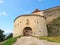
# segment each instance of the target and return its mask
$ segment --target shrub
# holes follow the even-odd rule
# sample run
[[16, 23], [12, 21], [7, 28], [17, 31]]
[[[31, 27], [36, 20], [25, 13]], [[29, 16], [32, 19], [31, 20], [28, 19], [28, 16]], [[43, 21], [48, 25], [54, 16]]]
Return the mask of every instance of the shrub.
[[49, 36], [60, 36], [60, 17], [56, 18], [58, 19], [55, 19], [47, 25], [48, 29]]

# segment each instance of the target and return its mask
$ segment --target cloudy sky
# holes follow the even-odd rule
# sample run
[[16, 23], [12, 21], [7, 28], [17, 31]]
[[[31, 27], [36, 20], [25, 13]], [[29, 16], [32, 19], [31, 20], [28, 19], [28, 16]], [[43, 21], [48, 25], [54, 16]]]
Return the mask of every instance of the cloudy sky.
[[40, 10], [48, 9], [49, 8], [57, 6], [60, 6], [60, 0], [0, 0], [0, 29], [4, 30], [6, 34], [7, 33], [13, 32], [13, 29], [14, 25], [13, 27], [14, 23], [14, 19], [18, 16], [22, 14], [23, 14], [31, 13], [33, 11], [37, 8]]

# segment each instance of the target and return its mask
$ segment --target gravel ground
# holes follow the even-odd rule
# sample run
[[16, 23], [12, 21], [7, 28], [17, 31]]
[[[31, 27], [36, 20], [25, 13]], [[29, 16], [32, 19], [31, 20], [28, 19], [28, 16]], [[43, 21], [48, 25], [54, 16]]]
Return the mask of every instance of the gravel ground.
[[17, 41], [12, 45], [60, 45], [60, 43], [50, 42], [49, 42], [45, 40], [40, 40], [36, 38], [29, 36], [25, 36], [17, 39]]

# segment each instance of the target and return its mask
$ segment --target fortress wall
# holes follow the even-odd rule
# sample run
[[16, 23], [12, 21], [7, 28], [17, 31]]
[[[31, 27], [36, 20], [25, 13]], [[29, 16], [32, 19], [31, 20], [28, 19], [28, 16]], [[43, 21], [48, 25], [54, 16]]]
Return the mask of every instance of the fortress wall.
[[60, 15], [60, 9], [58, 10], [57, 10], [49, 12], [46, 13], [47, 16], [46, 17], [47, 24], [48, 24], [54, 19], [58, 18]]
[[[14, 23], [14, 30], [13, 37], [16, 37], [20, 35], [23, 35], [23, 29], [26, 27], [31, 27], [33, 32], [32, 35], [35, 36], [47, 36], [48, 34], [47, 35], [47, 30], [45, 18], [38, 16], [22, 16], [18, 18], [17, 18]], [[29, 22], [26, 21], [29, 20]], [[27, 25], [27, 23], [28, 23], [28, 24]]]
[[[29, 16], [27, 15], [28, 16], [23, 16], [16, 18], [16, 20], [14, 22], [14, 31], [13, 36], [16, 37], [20, 35], [23, 35], [23, 29], [26, 27], [31, 27], [33, 32], [32, 35], [35, 36], [47, 36], [48, 35], [47, 30], [46, 22], [48, 24], [54, 19], [55, 19], [60, 16], [60, 6], [59, 6], [57, 7], [56, 7], [45, 10], [39, 11], [41, 12], [31, 13], [33, 14]], [[43, 18], [44, 15], [45, 18]], [[29, 20], [28, 22], [26, 21]], [[45, 19], [46, 17], [46, 21]], [[36, 14], [36, 15], [35, 16], [35, 14]], [[40, 16], [39, 17], [39, 15], [40, 15]], [[27, 23], [28, 23], [28, 24], [27, 25]]]

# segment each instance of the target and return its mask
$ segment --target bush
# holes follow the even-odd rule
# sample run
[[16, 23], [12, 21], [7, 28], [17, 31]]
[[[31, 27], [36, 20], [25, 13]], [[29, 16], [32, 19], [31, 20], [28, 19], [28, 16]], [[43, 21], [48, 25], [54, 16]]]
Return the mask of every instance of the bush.
[[11, 32], [7, 37], [7, 39], [14, 37], [13, 36], [13, 34]]
[[3, 35], [4, 31], [0, 29], [0, 42], [5, 40], [5, 36], [4, 33]]

